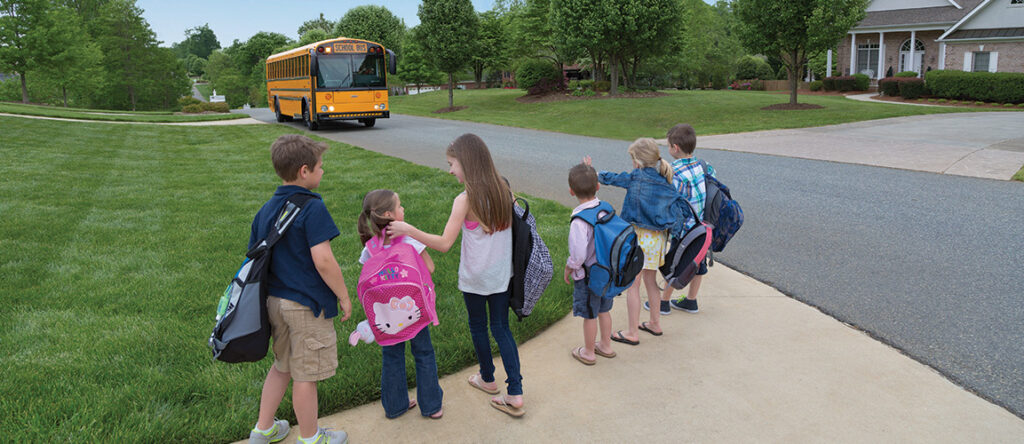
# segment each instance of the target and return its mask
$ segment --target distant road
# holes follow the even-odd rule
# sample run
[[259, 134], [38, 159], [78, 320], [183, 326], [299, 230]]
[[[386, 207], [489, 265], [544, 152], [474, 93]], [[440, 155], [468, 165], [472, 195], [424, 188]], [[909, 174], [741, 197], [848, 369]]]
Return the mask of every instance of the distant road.
[[[700, 150], [698, 154], [716, 167], [723, 182], [730, 186], [745, 211], [746, 222], [719, 260], [872, 335], [942, 372], [949, 378], [1024, 417], [1024, 183], [1010, 182], [728, 151]], [[509, 177], [515, 190], [573, 205], [566, 181], [567, 170], [585, 155], [591, 155], [598, 169], [628, 170], [627, 142], [491, 125], [392, 114], [392, 119], [379, 119], [374, 129], [355, 124], [330, 125], [317, 135], [445, 170], [444, 148], [465, 131], [477, 134], [487, 143], [501, 172]], [[607, 186], [598, 194], [618, 207], [625, 193]], [[268, 109], [248, 110], [257, 120], [274, 121]], [[942, 125], [941, 116], [933, 116], [920, 125]], [[821, 130], [822, 141], [837, 137]]]

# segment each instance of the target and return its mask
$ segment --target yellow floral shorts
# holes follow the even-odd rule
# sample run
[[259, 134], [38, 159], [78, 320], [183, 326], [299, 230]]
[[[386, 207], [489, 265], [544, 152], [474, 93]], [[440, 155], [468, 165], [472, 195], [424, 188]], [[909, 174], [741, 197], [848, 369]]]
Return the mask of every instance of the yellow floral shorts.
[[645, 259], [643, 270], [657, 270], [660, 266], [664, 264], [664, 257], [667, 250], [667, 242], [668, 238], [667, 231], [657, 231], [641, 228], [634, 225], [634, 228], [637, 235], [639, 245], [644, 254]]

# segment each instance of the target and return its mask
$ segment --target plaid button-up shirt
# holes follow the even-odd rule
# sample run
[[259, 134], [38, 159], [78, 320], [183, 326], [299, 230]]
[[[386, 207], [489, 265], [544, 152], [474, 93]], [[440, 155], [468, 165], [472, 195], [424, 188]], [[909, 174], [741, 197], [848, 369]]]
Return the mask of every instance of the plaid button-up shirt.
[[[705, 172], [701, 166], [699, 160], [695, 157], [676, 159], [671, 165], [673, 169], [673, 187], [680, 191], [690, 204], [698, 217], [703, 218], [706, 197]], [[708, 169], [707, 173], [716, 178], [715, 170], [711, 165], [707, 165]], [[692, 217], [687, 217], [686, 227], [692, 226], [695, 222]]]

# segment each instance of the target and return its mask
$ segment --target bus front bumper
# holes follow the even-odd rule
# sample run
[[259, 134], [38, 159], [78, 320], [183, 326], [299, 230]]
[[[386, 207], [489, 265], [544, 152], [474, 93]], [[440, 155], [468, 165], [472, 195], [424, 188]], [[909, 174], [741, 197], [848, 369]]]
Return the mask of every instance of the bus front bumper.
[[317, 113], [317, 120], [322, 121], [353, 120], [371, 119], [380, 118], [389, 118], [391, 112], [387, 111], [377, 111], [373, 112], [358, 112], [336, 113]]

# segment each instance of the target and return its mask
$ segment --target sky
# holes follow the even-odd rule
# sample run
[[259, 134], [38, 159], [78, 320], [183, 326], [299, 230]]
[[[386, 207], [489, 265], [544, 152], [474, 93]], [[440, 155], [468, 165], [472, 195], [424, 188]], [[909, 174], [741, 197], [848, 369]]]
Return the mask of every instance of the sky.
[[[326, 19], [337, 22], [347, 10], [357, 6], [370, 5], [386, 6], [393, 14], [404, 20], [407, 27], [419, 25], [417, 13], [420, 0], [356, 1], [299, 0], [272, 1], [260, 0], [178, 0], [174, 1], [160, 0], [136, 0], [137, 6], [144, 10], [143, 15], [163, 47], [184, 40], [186, 29], [207, 24], [213, 31], [222, 47], [230, 46], [235, 39], [243, 42], [259, 31], [277, 32], [297, 41], [297, 30], [303, 22], [317, 18], [323, 12]], [[472, 0], [475, 9], [481, 12], [492, 9], [494, 0]]]
[[[164, 46], [168, 47], [172, 44], [184, 40], [186, 29], [209, 24], [222, 47], [230, 46], [236, 39], [243, 42], [259, 31], [277, 32], [295, 40], [299, 38], [297, 30], [303, 22], [317, 18], [323, 12], [326, 19], [337, 22], [349, 8], [364, 5], [386, 6], [393, 14], [405, 21], [407, 28], [420, 24], [417, 14], [420, 0], [400, 0], [378, 1], [278, 0], [274, 1], [260, 0], [178, 0], [174, 1], [160, 0], [137, 0], [136, 4], [144, 10], [143, 16]], [[481, 12], [493, 9], [494, 0], [472, 0], [475, 9]], [[710, 4], [714, 0], [704, 0]]]

